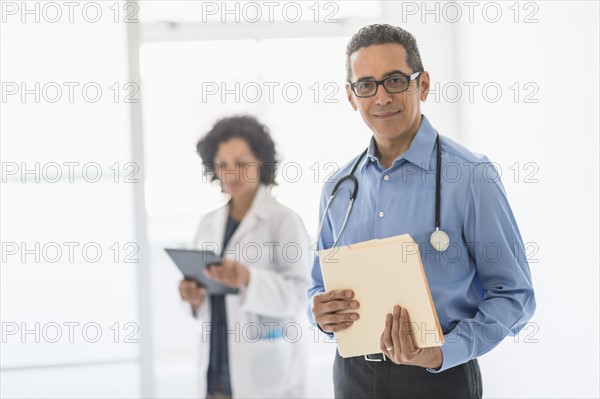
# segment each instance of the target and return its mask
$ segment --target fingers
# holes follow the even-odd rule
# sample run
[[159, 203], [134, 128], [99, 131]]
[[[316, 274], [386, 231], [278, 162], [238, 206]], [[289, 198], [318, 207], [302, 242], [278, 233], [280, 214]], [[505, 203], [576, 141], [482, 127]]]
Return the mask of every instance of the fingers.
[[183, 278], [180, 282], [180, 288], [185, 290], [194, 289], [198, 287], [198, 285], [195, 281], [184, 279]]
[[320, 307], [324, 311], [330, 313], [351, 309], [357, 309], [359, 305], [357, 301], [349, 300], [337, 300], [335, 301], [331, 301], [322, 303]]
[[392, 320], [392, 315], [387, 313], [385, 322], [385, 326], [380, 338], [380, 348], [382, 352], [389, 358], [393, 361], [395, 361], [394, 354], [394, 350], [393, 343], [391, 338]]
[[218, 281], [222, 283], [225, 281], [225, 276], [223, 271], [221, 270], [217, 270], [217, 268], [215, 267], [208, 267], [203, 271], [205, 275], [205, 276], [211, 279]]
[[[349, 311], [356, 310], [360, 306], [358, 301], [348, 299], [353, 297], [354, 293], [352, 291], [340, 292], [331, 291], [321, 294], [314, 295], [312, 312], [316, 319], [318, 319], [332, 315], [340, 315]], [[358, 316], [358, 313], [354, 313], [346, 313], [346, 315], [354, 315]], [[358, 318], [350, 320], [357, 320]]]
[[[418, 356], [419, 352], [415, 347], [412, 340], [412, 335], [410, 319], [406, 309], [396, 305], [393, 310], [393, 314], [391, 317], [391, 333], [390, 331], [391, 344], [394, 348], [388, 352], [390, 352], [390, 359], [397, 364], [414, 364]], [[386, 344], [386, 329], [382, 335], [382, 342]], [[390, 315], [386, 319], [386, 328], [387, 326], [387, 321]]]
[[399, 360], [403, 350], [399, 336], [400, 330], [400, 307], [396, 304], [393, 309], [392, 321], [391, 336], [392, 340], [392, 344], [394, 347], [394, 353], [396, 360]]
[[189, 280], [188, 280], [183, 279], [180, 283], [179, 288], [181, 297], [185, 300], [186, 299], [193, 297], [195, 292], [198, 288], [198, 287], [197, 283]]
[[314, 296], [314, 302], [329, 302], [331, 301], [349, 299], [353, 298], [354, 294], [352, 290], [333, 290], [321, 293]]
[[350, 310], [358, 309], [359, 305], [358, 301], [352, 300], [354, 293], [350, 290], [333, 290], [331, 291], [315, 295], [313, 299], [313, 314], [317, 317], [327, 314]]
[[344, 313], [340, 314], [330, 313], [319, 317], [319, 324], [336, 324], [348, 322], [353, 323], [351, 322], [355, 321], [359, 319], [359, 315], [356, 313]]
[[223, 284], [227, 285], [231, 287], [237, 287], [239, 284], [239, 271], [238, 264], [234, 262], [230, 261], [224, 261], [217, 265], [212, 265], [205, 268], [203, 272], [207, 277], [215, 280]]
[[229, 262], [223, 261], [223, 262], [207, 266], [204, 270], [204, 274], [208, 277], [217, 280], [221, 281], [229, 278], [233, 274], [235, 273], [233, 265]]
[[412, 339], [412, 335], [410, 319], [408, 313], [404, 307], [401, 310], [399, 322], [400, 322], [400, 340], [402, 347], [402, 349], [405, 354], [412, 354], [415, 350]]
[[327, 292], [318, 294], [313, 297], [313, 306], [312, 310], [315, 320], [324, 331], [329, 332], [338, 332], [351, 326], [353, 322], [359, 319], [359, 314], [351, 311], [359, 308], [359, 304], [357, 300], [352, 300], [354, 293], [350, 290], [332, 290]]
[[213, 264], [217, 266], [222, 266], [226, 268], [232, 268], [236, 266], [236, 262], [232, 260], [223, 258], [225, 259], [220, 259], [222, 260], [218, 263]]
[[190, 303], [190, 304], [198, 306], [202, 303], [206, 294], [206, 289], [200, 286], [194, 281], [184, 279], [180, 283], [179, 288], [181, 299]]

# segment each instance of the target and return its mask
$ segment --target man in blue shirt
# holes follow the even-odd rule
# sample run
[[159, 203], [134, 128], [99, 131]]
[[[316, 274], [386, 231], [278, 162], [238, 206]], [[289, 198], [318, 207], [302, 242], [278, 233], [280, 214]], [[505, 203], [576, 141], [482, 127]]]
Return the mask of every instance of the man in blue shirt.
[[[418, 349], [414, 347], [407, 330], [410, 321], [408, 312], [396, 305], [382, 322], [381, 353], [363, 357], [341, 358], [337, 353], [334, 365], [334, 388], [336, 397], [482, 397], [482, 384], [477, 358], [498, 345], [504, 337], [518, 333], [535, 311], [535, 302], [530, 273], [521, 236], [498, 175], [487, 157], [473, 153], [450, 139], [440, 135], [441, 155], [441, 227], [448, 235], [450, 242], [446, 251], [438, 251], [430, 244], [430, 235], [435, 228], [436, 202], [437, 132], [420, 110], [420, 102], [427, 98], [430, 85], [429, 74], [423, 68], [415, 37], [401, 28], [381, 24], [364, 27], [352, 37], [347, 47], [347, 96], [354, 110], [358, 110], [373, 134], [365, 157], [358, 163], [354, 175], [359, 183], [359, 191], [345, 229], [339, 234], [349, 205], [349, 196], [341, 192], [330, 206], [318, 238], [318, 250], [330, 248], [338, 237], [340, 246], [373, 239], [409, 233], [417, 243], [445, 341], [441, 347]], [[325, 291], [318, 256], [313, 265], [309, 316], [322, 331], [331, 334], [349, 327], [358, 319], [359, 299], [349, 290]], [[320, 212], [322, 216], [336, 180], [350, 173], [357, 157], [341, 168], [330, 183], [326, 183], [322, 191]], [[353, 187], [349, 180], [339, 187], [349, 193]], [[377, 264], [364, 266], [375, 269]]]

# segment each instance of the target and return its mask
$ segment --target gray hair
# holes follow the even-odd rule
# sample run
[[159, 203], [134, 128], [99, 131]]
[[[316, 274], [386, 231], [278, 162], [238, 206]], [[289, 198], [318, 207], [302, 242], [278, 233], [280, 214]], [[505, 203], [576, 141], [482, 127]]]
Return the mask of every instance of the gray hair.
[[362, 28], [352, 36], [346, 48], [346, 62], [347, 82], [350, 83], [352, 74], [350, 62], [350, 58], [352, 54], [361, 48], [376, 45], [392, 43], [396, 43], [402, 45], [406, 52], [406, 62], [413, 72], [423, 71], [423, 66], [415, 37], [409, 32], [399, 27], [392, 26], [387, 24], [373, 24]]

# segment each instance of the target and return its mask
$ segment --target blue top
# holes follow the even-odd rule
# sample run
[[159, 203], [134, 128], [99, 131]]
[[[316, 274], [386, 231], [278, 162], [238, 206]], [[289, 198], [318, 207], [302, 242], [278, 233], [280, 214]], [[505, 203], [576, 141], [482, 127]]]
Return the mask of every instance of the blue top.
[[[211, 295], [211, 322], [214, 332], [210, 336], [210, 345], [209, 364], [207, 372], [207, 394], [214, 395], [219, 393], [225, 395], [231, 395], [231, 389], [229, 367], [226, 314], [225, 295]], [[229, 215], [226, 225], [221, 256], [223, 256], [226, 247], [233, 234], [240, 224]]]
[[[445, 252], [438, 252], [429, 244], [430, 236], [435, 228], [435, 211], [436, 131], [424, 115], [421, 124], [408, 150], [394, 161], [390, 168], [384, 169], [377, 156], [374, 138], [370, 141], [368, 153], [359, 164], [355, 174], [359, 182], [359, 189], [350, 218], [338, 244], [343, 246], [363, 241], [409, 233], [418, 245], [423, 264], [445, 340], [442, 346], [443, 364], [439, 370], [427, 369], [431, 372], [440, 372], [482, 355], [498, 345], [505, 336], [517, 334], [533, 314], [536, 306], [529, 268], [522, 239], [498, 174], [486, 156], [475, 154], [450, 139], [440, 135], [442, 155], [441, 206], [441, 228], [450, 237], [450, 246]], [[318, 238], [318, 250], [330, 248], [338, 235], [348, 207], [351, 182], [347, 181], [341, 185], [340, 190], [329, 210], [321, 234]], [[336, 180], [349, 173], [356, 158], [341, 168], [331, 180], [324, 185], [321, 196], [319, 221]], [[309, 297], [325, 290], [318, 257], [315, 257], [312, 272], [312, 284], [308, 291]], [[314, 324], [314, 318], [309, 308], [309, 317]]]

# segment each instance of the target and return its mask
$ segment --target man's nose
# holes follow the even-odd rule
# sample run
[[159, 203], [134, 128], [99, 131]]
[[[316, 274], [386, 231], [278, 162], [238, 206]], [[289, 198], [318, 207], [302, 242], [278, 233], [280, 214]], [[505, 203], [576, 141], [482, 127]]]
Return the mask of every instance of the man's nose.
[[383, 85], [379, 85], [377, 91], [375, 95], [375, 101], [377, 105], [384, 105], [392, 101], [393, 99], [391, 94], [389, 94]]

